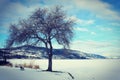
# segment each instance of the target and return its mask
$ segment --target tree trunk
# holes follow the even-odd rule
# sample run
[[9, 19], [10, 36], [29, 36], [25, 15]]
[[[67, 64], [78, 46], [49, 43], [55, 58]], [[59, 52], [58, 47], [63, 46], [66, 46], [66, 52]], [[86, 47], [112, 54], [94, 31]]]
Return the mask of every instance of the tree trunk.
[[3, 54], [4, 62], [7, 62], [6, 56], [4, 52]]
[[49, 54], [48, 63], [48, 67], [47, 71], [52, 71], [52, 56], [53, 55]]
[[52, 55], [53, 55], [52, 51], [53, 49], [51, 41], [49, 41], [50, 49], [48, 55], [48, 67], [47, 71], [52, 71]]

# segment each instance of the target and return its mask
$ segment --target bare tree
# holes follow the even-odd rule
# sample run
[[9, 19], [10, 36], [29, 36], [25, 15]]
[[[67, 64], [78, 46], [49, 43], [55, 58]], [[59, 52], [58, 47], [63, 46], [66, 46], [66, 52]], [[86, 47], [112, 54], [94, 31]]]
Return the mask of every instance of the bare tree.
[[74, 23], [72, 22], [75, 22], [69, 19], [68, 20], [65, 13], [62, 9], [62, 7], [58, 6], [55, 7], [51, 9], [42, 8], [44, 9], [42, 9], [40, 8], [36, 10], [35, 11], [29, 18], [30, 19], [24, 20], [19, 21], [19, 25], [11, 25], [10, 34], [10, 35], [7, 42], [8, 46], [8, 47], [14, 44], [17, 44], [27, 42], [29, 43], [30, 41], [35, 44], [40, 43], [40, 42], [44, 43], [47, 50], [48, 58], [48, 69], [46, 70], [51, 71], [52, 71], [52, 64], [53, 48], [53, 41], [57, 41], [58, 43], [59, 44], [64, 46], [65, 47], [69, 47], [69, 44], [73, 36], [73, 28], [72, 28]]

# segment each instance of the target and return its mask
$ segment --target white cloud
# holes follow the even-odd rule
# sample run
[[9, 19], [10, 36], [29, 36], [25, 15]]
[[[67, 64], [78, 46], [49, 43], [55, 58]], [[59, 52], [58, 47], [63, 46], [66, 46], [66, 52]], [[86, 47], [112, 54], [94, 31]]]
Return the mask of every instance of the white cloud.
[[[24, 5], [20, 3], [11, 3], [8, 5], [9, 9], [8, 8], [6, 12], [5, 12], [7, 15], [11, 15], [12, 17], [17, 16], [18, 17], [22, 17], [29, 16], [36, 8], [40, 7], [39, 4], [34, 5], [30, 6], [29, 7]], [[10, 13], [8, 14], [7, 12], [8, 12]], [[13, 14], [12, 15], [12, 13], [13, 13]], [[15, 16], [15, 14], [16, 14], [16, 15]]]
[[120, 23], [118, 22], [112, 22], [114, 23], [110, 23], [110, 26], [120, 27]]
[[[61, 1], [55, 0], [50, 0], [52, 1], [47, 0], [42, 2], [46, 3], [45, 4], [44, 6], [52, 4], [50, 5], [62, 5], [66, 8], [67, 6], [67, 9], [70, 9], [68, 10], [74, 12], [76, 8], [78, 12], [80, 10], [78, 9], [83, 9], [88, 10], [96, 14], [96, 16], [104, 18], [108, 18], [109, 20], [109, 18], [113, 20], [116, 19], [116, 20], [120, 20], [120, 14], [119, 16], [118, 12], [111, 10], [112, 5], [111, 7], [111, 5], [106, 3], [99, 0], [74, 0], [68, 1], [70, 0], [59, 0]], [[27, 14], [27, 16], [31, 14], [30, 13], [34, 11], [34, 10], [42, 5], [43, 6], [40, 2], [40, 0], [31, 1], [33, 0], [28, 1], [28, 4], [32, 4], [28, 6], [25, 5], [21, 3], [17, 2], [13, 3], [15, 2], [12, 2], [1, 0], [1, 4], [4, 3], [5, 3], [9, 2], [8, 6], [7, 4], [4, 6], [2, 6], [5, 12], [4, 11], [4, 15], [7, 15], [5, 16], [10, 18], [14, 17], [17, 18], [21, 17], [25, 17]], [[71, 18], [75, 19], [77, 23], [85, 25], [94, 24], [94, 20], [88, 19], [90, 20], [85, 20], [77, 18], [76, 16], [72, 16]], [[33, 5], [32, 3], [34, 3]], [[2, 14], [2, 11], [1, 12]]]
[[95, 32], [91, 32], [92, 35], [96, 35], [96, 33]]
[[68, 7], [66, 8], [73, 12], [77, 10], [79, 11], [80, 9], [85, 10], [86, 10], [90, 11], [96, 15], [96, 17], [97, 17], [110, 20], [120, 20], [120, 16], [119, 12], [116, 11], [112, 9], [113, 6], [107, 3], [102, 1], [103, 0], [52, 0], [50, 1], [48, 0], [43, 1], [47, 4], [52, 5], [62, 5], [66, 7]]
[[96, 14], [97, 17], [99, 17], [112, 20], [120, 20], [120, 16], [119, 13], [111, 9], [112, 5], [109, 4], [101, 1], [99, 0], [73, 0], [73, 1], [77, 7], [77, 8], [81, 9], [85, 9], [90, 11]]
[[117, 45], [116, 47], [117, 43], [116, 44], [116, 45], [113, 43], [105, 41], [104, 42], [96, 41], [91, 41], [93, 40], [87, 41], [82, 41], [78, 40], [71, 43], [71, 49], [73, 49], [85, 52], [89, 53], [93, 53], [100, 54], [107, 56], [109, 56], [113, 55], [111, 56], [120, 55], [119, 52], [120, 54], [120, 49]]
[[94, 20], [89, 20], [88, 19], [87, 24], [94, 24]]
[[74, 26], [74, 30], [77, 31], [86, 32], [92, 35], [96, 35], [96, 33], [87, 29], [87, 28], [75, 27]]
[[1, 21], [2, 19], [3, 22], [1, 24], [2, 27], [4, 27], [8, 28], [10, 23], [17, 23], [18, 20], [22, 18], [22, 19], [27, 17], [31, 15], [33, 11], [39, 7], [40, 7], [40, 4], [39, 3], [35, 5], [27, 6], [22, 4], [18, 2], [9, 2], [9, 4], [5, 6], [3, 6], [3, 10], [4, 9], [1, 14], [0, 17], [2, 15]]
[[[113, 31], [112, 27], [111, 29], [110, 26], [108, 25], [106, 26], [101, 25], [102, 26], [98, 25], [95, 27], [102, 31]], [[109, 26], [108, 28], [107, 26], [108, 26]]]
[[103, 31], [112, 31], [112, 29], [110, 28], [101, 27], [100, 29]]
[[89, 32], [90, 31], [86, 28], [75, 27], [74, 30], [85, 32]]
[[94, 20], [86, 20], [80, 19], [75, 16], [70, 16], [72, 17], [68, 17], [73, 20], [78, 24], [83, 25], [89, 25], [94, 24]]
[[[71, 42], [70, 47], [70, 49], [81, 51], [88, 53], [93, 53], [102, 55], [107, 56], [120, 56], [119, 52], [120, 54], [120, 45], [118, 45], [119, 43], [119, 41], [115, 42], [117, 41], [114, 42], [113, 40], [113, 42], [109, 41], [95, 41], [91, 40], [85, 41], [76, 40], [76, 41]], [[53, 43], [53, 47], [56, 48], [64, 48], [62, 46], [55, 43], [54, 45]]]

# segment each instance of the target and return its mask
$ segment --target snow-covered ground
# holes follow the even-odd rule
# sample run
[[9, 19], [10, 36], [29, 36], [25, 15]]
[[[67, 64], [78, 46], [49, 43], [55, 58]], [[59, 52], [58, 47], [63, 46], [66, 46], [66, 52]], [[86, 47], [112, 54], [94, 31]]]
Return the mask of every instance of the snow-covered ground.
[[[120, 59], [94, 59], [92, 60], [53, 60], [53, 70], [56, 71], [70, 72], [74, 77], [74, 80], [120, 80]], [[25, 71], [22, 71], [18, 68], [12, 68], [4, 67], [0, 67], [0, 80], [72, 80], [71, 76], [66, 73], [47, 72], [43, 72], [39, 70], [29, 69], [25, 69]], [[43, 70], [47, 69], [47, 60], [38, 60], [34, 59], [30, 60], [26, 59], [28, 60], [21, 59], [23, 60], [15, 59], [11, 59], [13, 60], [9, 60], [14, 64], [21, 64], [28, 63], [28, 64], [32, 62], [34, 64], [39, 64], [41, 69]]]

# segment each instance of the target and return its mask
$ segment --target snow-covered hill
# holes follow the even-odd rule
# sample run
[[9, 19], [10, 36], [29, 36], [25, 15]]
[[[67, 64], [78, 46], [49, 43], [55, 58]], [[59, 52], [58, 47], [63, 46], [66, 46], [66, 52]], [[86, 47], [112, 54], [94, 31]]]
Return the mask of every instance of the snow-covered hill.
[[[27, 45], [24, 46], [11, 48], [12, 49], [6, 49], [9, 50], [10, 54], [11, 52], [12, 54], [11, 58], [37, 58], [41, 59], [48, 58], [48, 56], [46, 52], [46, 48], [42, 47], [38, 47]], [[106, 57], [100, 55], [88, 53], [83, 52], [75, 50], [65, 49], [53, 49], [53, 55], [54, 53], [53, 58], [56, 59], [105, 59]]]

